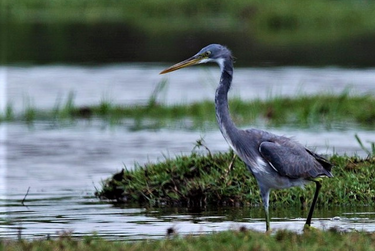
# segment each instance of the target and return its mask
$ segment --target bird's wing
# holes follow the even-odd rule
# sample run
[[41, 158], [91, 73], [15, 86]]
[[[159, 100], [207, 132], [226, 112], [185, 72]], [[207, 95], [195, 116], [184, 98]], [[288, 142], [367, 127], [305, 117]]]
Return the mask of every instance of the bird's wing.
[[290, 140], [280, 141], [281, 142], [266, 141], [262, 142], [259, 147], [259, 151], [263, 157], [280, 175], [289, 177], [290, 178], [315, 178], [322, 175], [331, 177], [332, 175], [330, 172], [332, 165], [322, 157], [305, 148], [301, 145]]

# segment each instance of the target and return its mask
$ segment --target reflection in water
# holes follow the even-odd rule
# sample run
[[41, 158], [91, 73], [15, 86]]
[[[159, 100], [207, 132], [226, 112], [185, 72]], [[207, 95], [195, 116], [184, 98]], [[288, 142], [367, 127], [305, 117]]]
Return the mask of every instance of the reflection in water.
[[[0, 124], [0, 192], [0, 230], [2, 235], [16, 239], [18, 229], [22, 229], [22, 235], [27, 238], [56, 235], [56, 231], [71, 230], [78, 235], [95, 232], [106, 237], [135, 239], [164, 236], [167, 228], [174, 226], [179, 233], [198, 233], [224, 230], [244, 225], [249, 228], [264, 231], [263, 213], [261, 208], [205, 209], [200, 212], [183, 209], [153, 209], [121, 207], [98, 201], [93, 195], [101, 180], [120, 170], [124, 164], [130, 169], [136, 161], [141, 164], [163, 160], [165, 156], [170, 157], [191, 152], [197, 139], [203, 138], [212, 152], [225, 151], [229, 148], [218, 129], [202, 131], [167, 130], [168, 129], [131, 131], [128, 124], [114, 126], [99, 120], [77, 120], [67, 125], [46, 121], [37, 121], [31, 126], [18, 123]], [[50, 66], [40, 67], [8, 67], [8, 99], [17, 111], [22, 111], [27, 96], [38, 109], [50, 109], [72, 91], [76, 94], [76, 105], [98, 104], [103, 98], [119, 104], [145, 103], [155, 86], [161, 79], [158, 73], [162, 67], [116, 65], [101, 67]], [[319, 69], [297, 68], [271, 68], [267, 69], [236, 69], [233, 94], [247, 99], [257, 97], [265, 98], [270, 95], [292, 95], [317, 93], [327, 90], [340, 94], [350, 83], [354, 92], [372, 94], [375, 70], [350, 70], [331, 68]], [[375, 142], [375, 132], [367, 130], [341, 127], [327, 131], [323, 128], [298, 130], [289, 128], [262, 128], [279, 135], [293, 136], [298, 141], [322, 154], [343, 153], [365, 156], [354, 137], [355, 132], [366, 142]], [[159, 98], [166, 103], [180, 103], [212, 98], [218, 80], [210, 77], [211, 72], [216, 71], [216, 67], [205, 71], [198, 67], [178, 72], [170, 77], [167, 91]], [[317, 209], [312, 225], [324, 228], [336, 226], [346, 229], [354, 228], [360, 230], [375, 231], [373, 208]], [[297, 231], [302, 229], [307, 212], [298, 209], [283, 211], [275, 207], [271, 213], [273, 229], [286, 228]], [[22, 201], [29, 186], [31, 190], [22, 206]]]
[[[81, 63], [146, 62], [153, 62], [161, 60], [173, 62], [183, 58], [214, 41], [221, 41], [232, 49], [239, 63], [247, 65], [322, 65], [373, 66], [373, 45], [375, 41], [374, 33], [362, 32], [357, 31], [355, 35], [348, 29], [345, 37], [338, 31], [329, 34], [328, 41], [319, 33], [318, 43], [309, 39], [314, 32], [306, 36], [299, 32], [295, 33], [291, 30], [287, 29], [276, 34], [264, 28], [261, 33], [266, 32], [262, 40], [244, 27], [236, 29], [214, 29], [196, 30], [174, 29], [161, 31], [156, 29], [140, 28], [136, 23], [123, 21], [119, 22], [76, 22], [72, 20], [65, 22], [60, 20], [56, 22], [37, 20], [31, 18], [31, 22], [24, 20], [20, 22], [2, 22], [3, 32], [9, 31], [9, 35], [3, 36], [7, 45], [6, 62], [13, 63], [20, 63], [53, 64], [57, 62], [62, 62], [66, 64]], [[269, 43], [264, 43], [264, 37], [275, 37], [276, 41]], [[288, 36], [288, 40], [276, 40], [284, 36]], [[111, 19], [117, 20], [117, 15], [111, 15]], [[208, 17], [207, 23], [211, 23], [212, 19]], [[37, 17], [44, 16], [38, 11]], [[298, 33], [299, 39], [295, 39]], [[47, 15], [55, 15], [51, 13]]]
[[[3, 237], [16, 238], [20, 230], [23, 238], [44, 238], [48, 235], [52, 238], [63, 232], [72, 232], [75, 237], [94, 233], [109, 239], [123, 239], [134, 240], [148, 238], [159, 238], [165, 236], [168, 228], [173, 227], [180, 234], [197, 234], [234, 229], [244, 226], [249, 229], [260, 231], [265, 231], [265, 227], [262, 207], [250, 208], [206, 208], [199, 211], [182, 208], [147, 208], [119, 207], [106, 203], [100, 203], [94, 198], [85, 194], [77, 196], [77, 192], [73, 191], [59, 194], [53, 194], [42, 192], [30, 194], [25, 206], [20, 205], [20, 200], [7, 200], [8, 213], [5, 223], [0, 226], [3, 231]], [[371, 212], [372, 208], [317, 208], [313, 222], [313, 226], [323, 229], [334, 227], [343, 230], [375, 231], [375, 213]], [[273, 230], [288, 229], [292, 231], [301, 232], [303, 228], [307, 211], [296, 208], [271, 208]]]

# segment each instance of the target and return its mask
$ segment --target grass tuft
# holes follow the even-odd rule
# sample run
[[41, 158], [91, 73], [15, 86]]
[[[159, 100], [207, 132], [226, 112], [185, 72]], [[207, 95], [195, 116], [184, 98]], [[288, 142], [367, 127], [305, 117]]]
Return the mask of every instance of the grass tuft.
[[[255, 179], [247, 169], [244, 163], [231, 152], [204, 155], [192, 152], [190, 156], [178, 156], [173, 159], [167, 159], [163, 162], [138, 166], [131, 170], [125, 169], [103, 182], [102, 190], [95, 192], [99, 198], [121, 202], [140, 203], [145, 203], [153, 205], [178, 205], [189, 206], [212, 205], [245, 205], [256, 206], [260, 204], [259, 189]], [[318, 202], [319, 206], [330, 206], [334, 205], [347, 206], [362, 206], [375, 205], [375, 185], [372, 181], [375, 177], [375, 157], [369, 157], [365, 159], [334, 155], [329, 159], [335, 166], [333, 170], [334, 178], [324, 180], [322, 190]], [[271, 193], [270, 202], [272, 206], [296, 206], [305, 207], [311, 203], [315, 186], [307, 185], [305, 189], [297, 188], [278, 190]]]

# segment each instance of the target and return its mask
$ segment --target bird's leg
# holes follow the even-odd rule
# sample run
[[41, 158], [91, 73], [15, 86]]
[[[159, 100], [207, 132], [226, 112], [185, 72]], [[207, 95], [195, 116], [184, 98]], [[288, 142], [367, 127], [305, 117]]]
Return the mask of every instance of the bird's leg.
[[265, 189], [261, 187], [261, 195], [264, 207], [266, 222], [266, 231], [269, 232], [270, 230], [270, 222], [269, 205], [269, 197], [270, 191], [269, 189]]
[[268, 206], [266, 207], [264, 207], [266, 220], [266, 232], [269, 232], [270, 230], [270, 219], [269, 210]]
[[314, 196], [309, 212], [304, 228], [305, 229], [309, 229], [311, 226], [311, 222], [313, 213], [317, 200], [320, 189], [322, 185], [321, 184], [321, 179], [318, 179], [320, 178], [312, 180], [315, 182], [316, 186], [316, 188]]

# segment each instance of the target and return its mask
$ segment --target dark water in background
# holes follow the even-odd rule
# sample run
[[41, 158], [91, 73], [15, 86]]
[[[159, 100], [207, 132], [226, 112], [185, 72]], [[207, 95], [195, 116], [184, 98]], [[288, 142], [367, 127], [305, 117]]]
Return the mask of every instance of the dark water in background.
[[[228, 146], [217, 129], [198, 131], [181, 129], [131, 130], [132, 121], [125, 121], [120, 125], [111, 126], [106, 122], [98, 120], [78, 120], [73, 123], [59, 124], [49, 121], [36, 121], [32, 126], [20, 123], [0, 123], [0, 236], [16, 238], [20, 230], [24, 238], [35, 238], [49, 235], [56, 236], [59, 231], [71, 231], [76, 236], [97, 232], [107, 238], [124, 238], [129, 239], [156, 238], [164, 236], [168, 227], [175, 227], [180, 234], [194, 234], [225, 230], [242, 226], [261, 231], [265, 229], [262, 208], [203, 208], [199, 209], [175, 208], [170, 209], [123, 206], [98, 201], [93, 195], [101, 180], [120, 170], [124, 165], [131, 168], [136, 161], [141, 164], [157, 161], [180, 154], [190, 153], [196, 140], [202, 137], [212, 152], [228, 150]], [[146, 103], [155, 86], [165, 77], [157, 74], [166, 65], [133, 65], [126, 64], [88, 67], [57, 65], [0, 68], [2, 72], [6, 71], [8, 101], [18, 113], [31, 105], [39, 109], [50, 109], [58, 102], [63, 102], [70, 92], [74, 92], [76, 105], [93, 105], [104, 99], [117, 104]], [[368, 69], [279, 67], [281, 68], [236, 68], [233, 89], [231, 95], [240, 96], [245, 99], [266, 98], [274, 95], [289, 96], [324, 92], [341, 93], [349, 87], [354, 94], [374, 93], [375, 69]], [[278, 134], [289, 136], [323, 154], [339, 153], [365, 155], [354, 138], [356, 132], [365, 142], [366, 146], [375, 141], [375, 132], [371, 129], [356, 128], [354, 124], [336, 127], [307, 129], [283, 128], [262, 128]], [[214, 92], [218, 79], [218, 68], [196, 67], [177, 72], [168, 76], [168, 85], [157, 101], [169, 103], [186, 103], [206, 99], [213, 100]], [[314, 216], [313, 225], [320, 228], [336, 227], [347, 229], [375, 231], [375, 214], [373, 208], [366, 207], [358, 208], [318, 208]], [[302, 229], [307, 212], [303, 210], [290, 208], [283, 210], [274, 207], [271, 212], [273, 229], [286, 228], [297, 232]], [[29, 187], [29, 192], [23, 206], [22, 201]]]
[[2, 46], [0, 62], [7, 64], [49, 64], [54, 63], [73, 64], [98, 64], [132, 62], [173, 62], [181, 60], [196, 53], [202, 47], [212, 43], [220, 43], [228, 46], [233, 52], [236, 57], [237, 64], [241, 66], [288, 66], [292, 65], [305, 66], [322, 66], [333, 65], [351, 67], [374, 67], [375, 50], [372, 48], [375, 43], [375, 34], [368, 34], [355, 38], [342, 39], [336, 41], [312, 44], [308, 41], [294, 45], [274, 45], [255, 40], [250, 34], [244, 31], [218, 32], [214, 29], [201, 32], [195, 32], [177, 31], [160, 33], [145, 33], [127, 23], [94, 23], [86, 24], [65, 22], [28, 22], [26, 23], [8, 23], [2, 24]]

